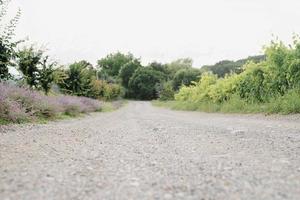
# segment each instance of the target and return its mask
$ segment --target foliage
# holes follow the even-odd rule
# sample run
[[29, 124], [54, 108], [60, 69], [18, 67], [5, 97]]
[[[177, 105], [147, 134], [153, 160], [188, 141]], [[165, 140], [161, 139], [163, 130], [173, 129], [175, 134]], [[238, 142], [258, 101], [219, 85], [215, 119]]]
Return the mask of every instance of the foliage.
[[19, 70], [22, 74], [25, 81], [31, 88], [38, 88], [39, 71], [38, 66], [40, 63], [43, 56], [43, 51], [41, 50], [35, 50], [33, 46], [29, 47], [25, 47], [17, 52], [17, 65]]
[[272, 98], [266, 107], [266, 111], [264, 112], [271, 113], [276, 113], [287, 114], [300, 113], [300, 90], [297, 88], [290, 90], [284, 95], [277, 98]]
[[160, 63], [155, 61], [155, 62], [150, 63], [149, 66], [151, 68], [156, 71], [158, 71], [162, 73], [167, 75], [169, 72], [167, 66], [167, 65]]
[[260, 67], [264, 64], [263, 63], [257, 64], [251, 62], [246, 65], [245, 66], [245, 70], [240, 76], [240, 82], [238, 86], [237, 91], [240, 97], [248, 100], [249, 101], [257, 101], [262, 102], [265, 100], [266, 94], [268, 90], [265, 86], [265, 80], [268, 75], [266, 72], [264, 67]]
[[59, 97], [54, 97], [54, 99], [58, 104], [59, 108], [60, 108], [62, 113], [67, 114], [65, 115], [75, 116], [81, 113], [85, 113], [99, 111], [101, 110], [101, 106], [102, 106], [101, 102], [85, 97], [65, 96], [57, 96]]
[[11, 2], [8, 0], [3, 0], [1, 1], [0, 2], [0, 24], [1, 22], [0, 29], [0, 82], [3, 80], [7, 80], [12, 77], [11, 76], [9, 72], [9, 68], [8, 67], [12, 65], [12, 60], [15, 56], [15, 51], [14, 49], [19, 42], [12, 42], [12, 39], [16, 25], [20, 17], [20, 9], [17, 13], [14, 18], [13, 18], [5, 25], [3, 24], [4, 18], [7, 14], [8, 4]]
[[178, 71], [182, 69], [187, 69], [192, 68], [193, 61], [191, 60], [193, 59], [187, 58], [181, 58], [183, 59], [178, 59], [170, 63], [169, 63], [166, 65], [167, 71], [169, 75], [170, 79], [172, 79], [176, 73]]
[[149, 100], [157, 98], [158, 96], [156, 89], [157, 84], [161, 83], [163, 79], [163, 74], [148, 67], [144, 67], [137, 69], [131, 78], [129, 82], [129, 96], [132, 97], [143, 100]]
[[164, 101], [170, 100], [174, 100], [175, 91], [173, 89], [172, 83], [170, 80], [169, 82], [165, 82], [158, 85], [157, 84], [157, 89], [159, 97], [159, 100]]
[[25, 47], [17, 52], [17, 59], [16, 61], [18, 69], [22, 74], [25, 81], [27, 85], [29, 85], [31, 88], [40, 89], [44, 91], [46, 95], [48, 94], [50, 90], [55, 78], [54, 78], [56, 62], [49, 62], [49, 56], [44, 56], [44, 51], [40, 50], [36, 50], [33, 46], [29, 47]]
[[49, 58], [47, 55], [44, 59], [43, 57], [42, 63], [41, 61], [42, 68], [38, 70], [39, 76], [39, 87], [44, 91], [47, 96], [51, 88], [52, 84], [54, 81], [54, 74], [55, 70], [54, 67], [56, 64], [56, 62], [47, 63]]
[[108, 83], [107, 81], [103, 80], [95, 80], [93, 81], [92, 82], [92, 97], [100, 99], [109, 100], [113, 100], [118, 98], [121, 94], [121, 88], [118, 84]]
[[300, 113], [300, 92], [298, 89], [294, 89], [283, 95], [278, 98], [272, 97], [268, 103], [248, 102], [241, 98], [237, 95], [233, 95], [229, 100], [220, 103], [216, 103], [209, 101], [200, 102], [180, 101], [155, 101], [152, 103], [156, 106], [171, 108], [171, 109], [178, 110], [200, 111], [209, 112], [237, 113], [270, 113], [291, 114]]
[[178, 90], [182, 85], [188, 86], [192, 84], [192, 82], [199, 80], [201, 72], [200, 71], [200, 70], [193, 68], [190, 68], [186, 69], [181, 69], [176, 72], [173, 79], [172, 84], [174, 90]]
[[0, 40], [0, 82], [3, 80], [7, 80], [12, 77], [10, 75], [8, 66], [12, 65], [11, 60], [15, 55], [14, 48], [16, 44], [12, 43], [8, 42], [10, 41], [4, 41], [1, 37]]
[[178, 69], [191, 68], [193, 64], [193, 60], [189, 58], [180, 58], [182, 59], [178, 59], [168, 64], [168, 68], [174, 69]]
[[121, 83], [123, 87], [128, 88], [130, 78], [131, 78], [135, 71], [137, 69], [141, 67], [141, 64], [139, 60], [133, 60], [123, 65], [120, 70], [119, 75], [120, 80], [121, 78]]
[[226, 75], [225, 78], [218, 79], [215, 84], [211, 85], [209, 88], [208, 95], [211, 100], [215, 103], [217, 102], [221, 102], [229, 100], [234, 93], [236, 92], [237, 88], [240, 83], [240, 76], [237, 75], [237, 74], [234, 74], [230, 75]]
[[207, 72], [202, 74], [200, 81], [191, 86], [187, 87], [188, 86], [183, 86], [180, 90], [175, 96], [175, 99], [179, 101], [191, 100], [192, 101], [203, 101], [209, 98], [209, 90], [212, 85], [216, 84], [217, 80], [217, 76], [209, 72]]
[[108, 82], [108, 81], [100, 79], [99, 81], [98, 77], [96, 69], [93, 68], [91, 64], [86, 61], [79, 61], [81, 62], [76, 62], [72, 64], [66, 69], [60, 68], [55, 71], [54, 76], [55, 81], [60, 87], [62, 92], [73, 95], [90, 97], [98, 99], [108, 100], [112, 100], [118, 98], [121, 94], [122, 90], [120, 85]]
[[140, 62], [134, 58], [132, 54], [128, 53], [129, 54], [123, 54], [119, 52], [116, 53], [112, 54], [110, 54], [104, 58], [100, 59], [98, 62], [98, 66], [100, 69], [102, 74], [106, 76], [118, 77], [121, 67], [130, 62]]
[[57, 116], [61, 114], [65, 114], [74, 116], [80, 113], [92, 112], [97, 111], [101, 109], [101, 102], [91, 99], [83, 97], [63, 96], [46, 96], [37, 91], [24, 87], [20, 87], [4, 83], [0, 83], [0, 118], [4, 120], [16, 122], [20, 122], [25, 121], [32, 120], [36, 118], [52, 118]]
[[236, 61], [224, 60], [217, 63], [213, 65], [206, 65], [201, 68], [204, 71], [210, 71], [215, 74], [219, 76], [217, 77], [225, 77], [225, 75], [228, 75], [232, 73], [236, 73], [238, 74], [242, 72], [243, 70], [243, 65], [250, 61], [252, 61], [255, 63], [261, 62], [261, 61], [265, 60], [265, 56], [263, 55], [260, 55], [256, 56], [251, 56], [245, 59], [241, 59]]
[[287, 46], [280, 41], [272, 41], [270, 45], [265, 48], [266, 60], [259, 62], [248, 61], [242, 68], [242, 72], [238, 74], [234, 73], [226, 75], [224, 78], [219, 78], [215, 75], [211, 73], [206, 73], [202, 74], [200, 81], [190, 86], [183, 86], [175, 96], [176, 104], [180, 108], [185, 108], [186, 103], [194, 109], [211, 110], [207, 108], [213, 107], [213, 110], [224, 112], [258, 112], [295, 113], [300, 112], [300, 104], [299, 100], [300, 94], [299, 90], [300, 80], [300, 42], [294, 37], [294, 45]]
[[65, 70], [64, 71], [60, 70], [60, 73], [55, 74], [59, 76], [57, 84], [59, 85], [61, 89], [64, 93], [69, 94], [80, 96], [90, 96], [91, 94], [91, 82], [96, 79], [96, 71], [91, 65], [91, 64], [86, 61], [82, 61], [73, 63]]

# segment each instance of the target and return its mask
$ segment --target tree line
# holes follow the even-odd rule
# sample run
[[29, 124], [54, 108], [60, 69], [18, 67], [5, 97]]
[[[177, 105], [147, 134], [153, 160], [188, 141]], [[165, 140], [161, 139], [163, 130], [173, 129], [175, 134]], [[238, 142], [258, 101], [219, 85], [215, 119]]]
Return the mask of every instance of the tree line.
[[[201, 68], [193, 68], [193, 61], [188, 58], [179, 59], [169, 63], [152, 62], [145, 66], [142, 65], [141, 60], [130, 53], [125, 54], [120, 52], [110, 54], [98, 60], [95, 66], [85, 60], [75, 62], [64, 66], [53, 60], [47, 55], [45, 51], [34, 46], [20, 47], [21, 41], [13, 42], [14, 30], [20, 16], [20, 12], [1, 30], [0, 41], [0, 81], [13, 81], [20, 85], [26, 85], [33, 89], [43, 91], [46, 95], [55, 92], [72, 95], [89, 97], [97, 99], [111, 100], [122, 97], [134, 99], [149, 100], [158, 98], [162, 100], [185, 99], [198, 101], [205, 97], [218, 102], [227, 100], [234, 94], [238, 93], [241, 98], [254, 99], [261, 102], [266, 101], [270, 95], [284, 94], [295, 85], [292, 81], [297, 82], [297, 61], [298, 43], [294, 42], [294, 47], [290, 48], [279, 42], [272, 42], [271, 46], [266, 48], [265, 55], [254, 56], [236, 61], [225, 60], [212, 65], [208, 65]], [[9, 1], [0, 1], [1, 12], [0, 17], [0, 23], [6, 14], [6, 9]], [[21, 76], [17, 77], [9, 72], [9, 68], [15, 68]]]
[[96, 67], [84, 60], [76, 62], [66, 66], [62, 66], [58, 63], [50, 59], [46, 52], [33, 46], [25, 47], [18, 49], [16, 47], [12, 48], [2, 43], [0, 47], [6, 51], [10, 50], [10, 54], [1, 54], [2, 60], [10, 60], [1, 66], [1, 81], [6, 80], [13, 79], [13, 75], [8, 72], [9, 67], [13, 67], [20, 72], [21, 78], [14, 80], [20, 84], [25, 84], [33, 89], [42, 90], [47, 96], [51, 90], [56, 90], [64, 94], [83, 96], [107, 100], [110, 100], [122, 97], [133, 99], [149, 100], [159, 98], [163, 100], [172, 100], [176, 92], [183, 86], [189, 86], [194, 82], [200, 80], [202, 74], [206, 71], [211, 71], [221, 77], [238, 70], [236, 62], [232, 61], [227, 63], [223, 66], [219, 63], [216, 64], [217, 70], [213, 67], [193, 68], [193, 62], [190, 58], [179, 59], [169, 63], [153, 62], [144, 67], [141, 63], [141, 59], [135, 57], [130, 53], [124, 54], [119, 52], [107, 55], [107, 56], [98, 60]]

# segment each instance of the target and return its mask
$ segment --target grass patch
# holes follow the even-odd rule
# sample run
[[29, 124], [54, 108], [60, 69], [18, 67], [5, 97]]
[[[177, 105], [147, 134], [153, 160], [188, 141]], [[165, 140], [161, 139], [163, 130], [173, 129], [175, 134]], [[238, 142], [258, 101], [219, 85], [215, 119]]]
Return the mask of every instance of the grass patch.
[[[14, 123], [22, 124], [23, 123], [31, 123], [46, 124], [50, 121], [63, 120], [67, 120], [75, 118], [83, 117], [87, 114], [86, 113], [70, 112], [65, 112], [49, 117], [41, 116], [29, 119], [21, 120], [20, 120], [17, 122], [13, 122], [9, 120], [2, 118], [0, 118], [0, 126], [2, 125], [6, 125]], [[127, 101], [123, 100], [119, 100], [121, 101], [109, 102], [103, 102], [101, 109], [94, 111], [97, 112], [111, 112], [116, 110], [121, 107], [127, 103]]]
[[126, 100], [117, 100], [119, 101], [104, 102], [101, 109], [101, 112], [111, 112], [116, 110], [128, 103], [128, 101]]
[[110, 102], [107, 102], [103, 103], [103, 105], [101, 111], [102, 112], [111, 112], [115, 110], [112, 103]]
[[261, 110], [261, 106], [257, 104], [248, 104], [244, 102], [234, 101], [229, 101], [225, 103], [200, 102], [195, 102], [173, 101], [166, 101], [164, 102], [154, 101], [151, 103], [155, 106], [164, 107], [174, 110], [175, 110], [198, 111], [212, 113], [216, 112], [227, 113], [258, 113], [262, 112]]
[[267, 105], [266, 108], [266, 112], [271, 113], [289, 114], [293, 114], [300, 113], [300, 91], [296, 90], [292, 90], [285, 94], [285, 95], [275, 99], [275, 98], [270, 101]]
[[152, 102], [153, 106], [164, 107], [169, 108], [175, 110], [198, 111], [207, 112], [235, 113], [255, 113], [278, 114], [293, 114], [300, 113], [300, 92], [297, 90], [291, 90], [291, 91], [280, 97], [270, 99], [267, 103], [250, 102], [246, 102], [246, 101], [238, 97], [233, 97], [229, 100], [222, 103], [215, 103], [207, 101], [201, 102], [179, 101], [161, 101], [157, 100]]
[[7, 125], [11, 123], [11, 122], [5, 119], [1, 118], [0, 119], [0, 125]]

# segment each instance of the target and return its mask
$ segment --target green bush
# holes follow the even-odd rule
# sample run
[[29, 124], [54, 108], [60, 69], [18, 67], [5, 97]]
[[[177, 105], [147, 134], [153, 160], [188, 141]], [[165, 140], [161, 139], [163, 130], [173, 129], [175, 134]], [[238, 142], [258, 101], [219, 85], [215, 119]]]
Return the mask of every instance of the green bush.
[[217, 75], [215, 75], [209, 72], [202, 74], [200, 81], [191, 86], [183, 86], [180, 90], [175, 96], [175, 99], [179, 101], [184, 101], [186, 100], [194, 102], [203, 101], [208, 99], [209, 97], [209, 95], [210, 87], [217, 83]]
[[170, 82], [164, 82], [166, 83], [159, 84], [157, 88], [157, 89], [159, 96], [159, 100], [164, 101], [170, 100], [174, 100], [175, 91], [173, 90], [172, 83]]
[[270, 113], [293, 114], [291, 113], [300, 113], [300, 90], [298, 89], [292, 89], [294, 90], [290, 90], [289, 92], [282, 96], [277, 98], [273, 98], [267, 105], [268, 105], [266, 111]]
[[139, 61], [138, 60], [134, 60], [134, 61], [129, 62], [122, 66], [119, 73], [119, 78], [121, 79], [121, 83], [123, 87], [128, 88], [129, 82], [130, 79], [136, 70], [141, 67], [141, 65]]
[[106, 82], [108, 81], [102, 80], [96, 80], [92, 81], [91, 91], [92, 97], [99, 99], [108, 100], [112, 100], [116, 99], [121, 96], [122, 89], [121, 89], [120, 85], [111, 83]]
[[181, 69], [175, 73], [172, 83], [173, 83], [173, 88], [174, 90], [178, 90], [182, 85], [188, 86], [192, 84], [192, 82], [197, 81], [199, 80], [200, 76], [200, 70], [192, 68], [187, 68], [189, 69]]
[[143, 67], [138, 69], [137, 69], [133, 75], [130, 79], [129, 84], [129, 95], [130, 97], [142, 100], [148, 100], [155, 99], [159, 96], [156, 90], [156, 86], [161, 83], [163, 79], [163, 75], [161, 72], [155, 71], [152, 69], [147, 67]]

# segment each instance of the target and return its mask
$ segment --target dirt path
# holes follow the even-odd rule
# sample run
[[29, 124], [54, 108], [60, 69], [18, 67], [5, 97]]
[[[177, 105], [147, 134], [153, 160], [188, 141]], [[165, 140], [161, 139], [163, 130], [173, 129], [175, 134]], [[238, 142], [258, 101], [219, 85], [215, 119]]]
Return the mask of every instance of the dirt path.
[[0, 199], [26, 199], [30, 200], [51, 199], [187, 199], [273, 199], [300, 199], [300, 120], [289, 117], [269, 118], [262, 116], [248, 116], [198, 113], [190, 112], [177, 112], [154, 107], [148, 102], [130, 102], [127, 106], [111, 113], [101, 113], [93, 114], [84, 118], [55, 122], [44, 125], [25, 125], [11, 126], [6, 130], [0, 129]]

